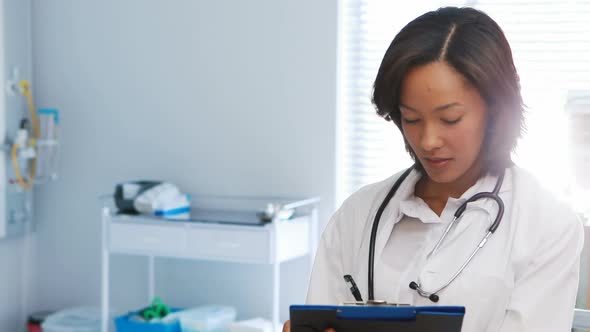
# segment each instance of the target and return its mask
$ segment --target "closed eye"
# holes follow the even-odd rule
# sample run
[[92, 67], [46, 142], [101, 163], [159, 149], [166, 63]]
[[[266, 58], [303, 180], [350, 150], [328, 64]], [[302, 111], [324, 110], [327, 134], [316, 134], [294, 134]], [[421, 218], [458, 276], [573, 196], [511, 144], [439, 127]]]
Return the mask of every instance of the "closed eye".
[[462, 117], [458, 117], [460, 118], [450, 120], [446, 119], [442, 119], [442, 121], [446, 124], [451, 125], [456, 124], [461, 121]]
[[404, 123], [409, 124], [414, 124], [418, 122], [419, 122], [420, 119], [411, 119], [403, 118]]

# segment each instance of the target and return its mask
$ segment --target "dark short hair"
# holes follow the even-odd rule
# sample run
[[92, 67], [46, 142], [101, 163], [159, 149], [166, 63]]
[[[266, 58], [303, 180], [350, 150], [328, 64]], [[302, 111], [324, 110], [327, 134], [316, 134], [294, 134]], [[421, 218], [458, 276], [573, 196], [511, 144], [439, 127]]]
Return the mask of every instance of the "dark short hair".
[[[424, 14], [407, 24], [395, 37], [386, 52], [379, 69], [374, 85], [372, 100], [379, 115], [394, 122], [403, 134], [399, 104], [399, 98], [402, 82], [407, 72], [414, 67], [440, 61], [446, 62], [465, 78], [479, 92], [486, 104], [488, 111], [487, 127], [481, 152], [484, 159], [484, 166], [486, 171], [495, 173], [512, 164], [511, 155], [524, 128], [524, 107], [520, 91], [519, 77], [515, 68], [509, 43], [499, 25], [484, 12], [471, 8], [444, 7]], [[416, 163], [417, 168], [424, 170], [406, 140], [406, 148]]]

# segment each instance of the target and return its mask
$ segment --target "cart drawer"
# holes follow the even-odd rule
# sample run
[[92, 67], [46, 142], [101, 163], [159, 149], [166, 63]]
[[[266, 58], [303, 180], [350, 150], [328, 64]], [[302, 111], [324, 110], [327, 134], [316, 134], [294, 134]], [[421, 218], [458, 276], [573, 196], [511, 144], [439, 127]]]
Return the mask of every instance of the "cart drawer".
[[188, 228], [187, 237], [188, 237], [187, 250], [188, 255], [195, 258], [262, 263], [268, 263], [270, 260], [270, 234], [265, 228], [260, 228], [240, 227], [240, 229], [234, 228]]
[[134, 223], [111, 223], [110, 243], [111, 249], [117, 251], [135, 253], [155, 253], [164, 255], [181, 254], [186, 248], [186, 236], [184, 227], [174, 227], [159, 225], [145, 225]]

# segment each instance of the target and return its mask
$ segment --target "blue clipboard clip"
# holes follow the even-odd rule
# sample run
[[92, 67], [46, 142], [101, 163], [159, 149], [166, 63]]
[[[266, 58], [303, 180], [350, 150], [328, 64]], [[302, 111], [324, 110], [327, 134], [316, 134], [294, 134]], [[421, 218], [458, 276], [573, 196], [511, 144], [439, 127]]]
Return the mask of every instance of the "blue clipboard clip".
[[339, 305], [344, 306], [382, 306], [397, 307], [401, 307], [410, 306], [410, 304], [405, 304], [391, 303], [386, 301], [380, 300], [373, 300], [371, 301], [364, 302], [362, 301], [344, 302]]

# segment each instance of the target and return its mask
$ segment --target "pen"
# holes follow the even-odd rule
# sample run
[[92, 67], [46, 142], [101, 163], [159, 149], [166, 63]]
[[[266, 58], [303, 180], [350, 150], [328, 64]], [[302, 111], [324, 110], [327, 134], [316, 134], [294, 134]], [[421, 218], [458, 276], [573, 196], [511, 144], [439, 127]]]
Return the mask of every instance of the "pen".
[[363, 301], [359, 290], [351, 275], [344, 275], [344, 279], [346, 283], [350, 285], [350, 289], [356, 301], [360, 301], [361, 302]]

